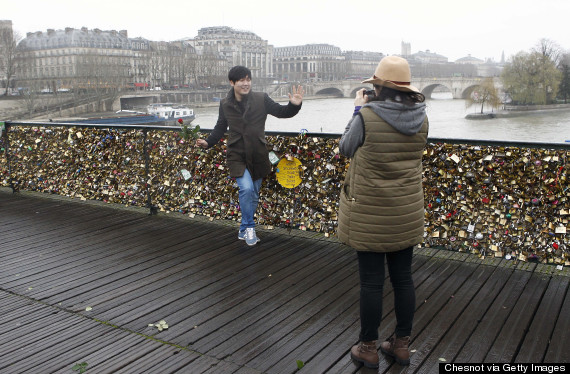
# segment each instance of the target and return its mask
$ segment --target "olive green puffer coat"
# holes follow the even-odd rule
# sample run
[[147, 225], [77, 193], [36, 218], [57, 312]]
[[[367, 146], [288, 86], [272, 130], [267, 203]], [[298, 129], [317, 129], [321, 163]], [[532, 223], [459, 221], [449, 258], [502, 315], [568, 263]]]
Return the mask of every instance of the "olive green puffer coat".
[[426, 116], [419, 131], [413, 135], [404, 135], [382, 119], [369, 108], [363, 107], [360, 112], [364, 121], [365, 135], [364, 142], [351, 159], [344, 183], [341, 188], [338, 224], [338, 236], [341, 241], [359, 251], [392, 252], [404, 249], [422, 242], [424, 231], [424, 197], [422, 185], [422, 157], [427, 138], [429, 124]]

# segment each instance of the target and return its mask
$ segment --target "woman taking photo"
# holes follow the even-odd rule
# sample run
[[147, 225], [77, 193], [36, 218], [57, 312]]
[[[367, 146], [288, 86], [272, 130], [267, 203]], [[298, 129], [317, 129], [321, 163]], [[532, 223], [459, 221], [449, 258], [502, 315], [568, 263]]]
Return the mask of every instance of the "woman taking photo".
[[360, 343], [351, 349], [351, 358], [370, 368], [379, 368], [379, 359], [377, 349], [378, 331], [382, 314], [383, 288], [386, 262], [394, 293], [394, 302], [397, 324], [393, 336], [380, 344], [380, 350], [402, 365], [409, 365], [409, 345], [415, 309], [415, 292], [411, 271], [413, 247], [423, 241], [424, 231], [424, 198], [422, 184], [422, 157], [427, 138], [429, 123], [426, 115], [425, 98], [411, 83], [411, 73], [407, 60], [394, 56], [382, 58], [373, 76], [362, 83], [373, 83], [374, 91], [360, 90], [356, 96], [354, 113], [340, 141], [340, 153], [352, 159], [341, 191], [338, 226], [339, 240], [357, 250], [360, 281]]

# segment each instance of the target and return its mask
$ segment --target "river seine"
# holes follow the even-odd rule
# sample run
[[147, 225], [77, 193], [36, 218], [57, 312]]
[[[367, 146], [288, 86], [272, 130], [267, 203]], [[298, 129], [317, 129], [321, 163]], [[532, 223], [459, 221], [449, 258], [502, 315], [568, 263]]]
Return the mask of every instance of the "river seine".
[[[570, 143], [570, 110], [534, 112], [520, 117], [485, 119], [487, 120], [469, 120], [464, 117], [469, 113], [476, 113], [476, 107], [465, 108], [465, 100], [449, 99], [445, 93], [434, 94], [434, 98], [426, 100], [428, 117], [430, 122], [430, 128], [429, 137], [433, 138], [510, 141], [550, 143]], [[299, 132], [304, 129], [312, 133], [323, 133], [342, 134], [345, 127], [352, 115], [354, 98], [328, 98], [326, 99], [310, 99], [304, 100], [302, 109], [295, 117], [288, 119], [279, 119], [269, 116], [266, 125], [266, 131]], [[216, 123], [219, 106], [195, 108], [196, 119], [192, 124], [197, 124], [204, 129], [212, 129]]]

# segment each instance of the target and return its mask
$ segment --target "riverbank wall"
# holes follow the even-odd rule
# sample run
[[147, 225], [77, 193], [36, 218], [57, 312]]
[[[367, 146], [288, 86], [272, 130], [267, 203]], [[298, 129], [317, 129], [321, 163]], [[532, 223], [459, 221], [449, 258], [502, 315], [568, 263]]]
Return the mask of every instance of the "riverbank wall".
[[470, 113], [465, 116], [466, 119], [479, 120], [498, 118], [510, 118], [524, 116], [532, 114], [538, 114], [557, 111], [570, 111], [570, 104], [553, 104], [551, 105], [536, 105], [514, 106], [512, 105], [506, 106], [501, 110], [490, 113], [486, 112], [482, 113]]

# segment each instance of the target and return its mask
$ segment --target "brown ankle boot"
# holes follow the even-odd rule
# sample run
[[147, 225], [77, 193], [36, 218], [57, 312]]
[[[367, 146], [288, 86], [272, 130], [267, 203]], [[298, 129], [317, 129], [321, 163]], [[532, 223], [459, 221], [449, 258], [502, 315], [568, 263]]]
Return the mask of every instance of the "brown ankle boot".
[[410, 361], [409, 358], [410, 356], [408, 348], [410, 337], [395, 337], [395, 335], [380, 345], [380, 350], [385, 354], [394, 358], [397, 363], [404, 366], [409, 365]]
[[379, 357], [377, 351], [376, 345], [376, 341], [370, 341], [368, 342], [362, 342], [352, 347], [351, 351], [351, 355], [352, 359], [363, 364], [365, 367], [370, 368], [377, 369], [379, 366]]

